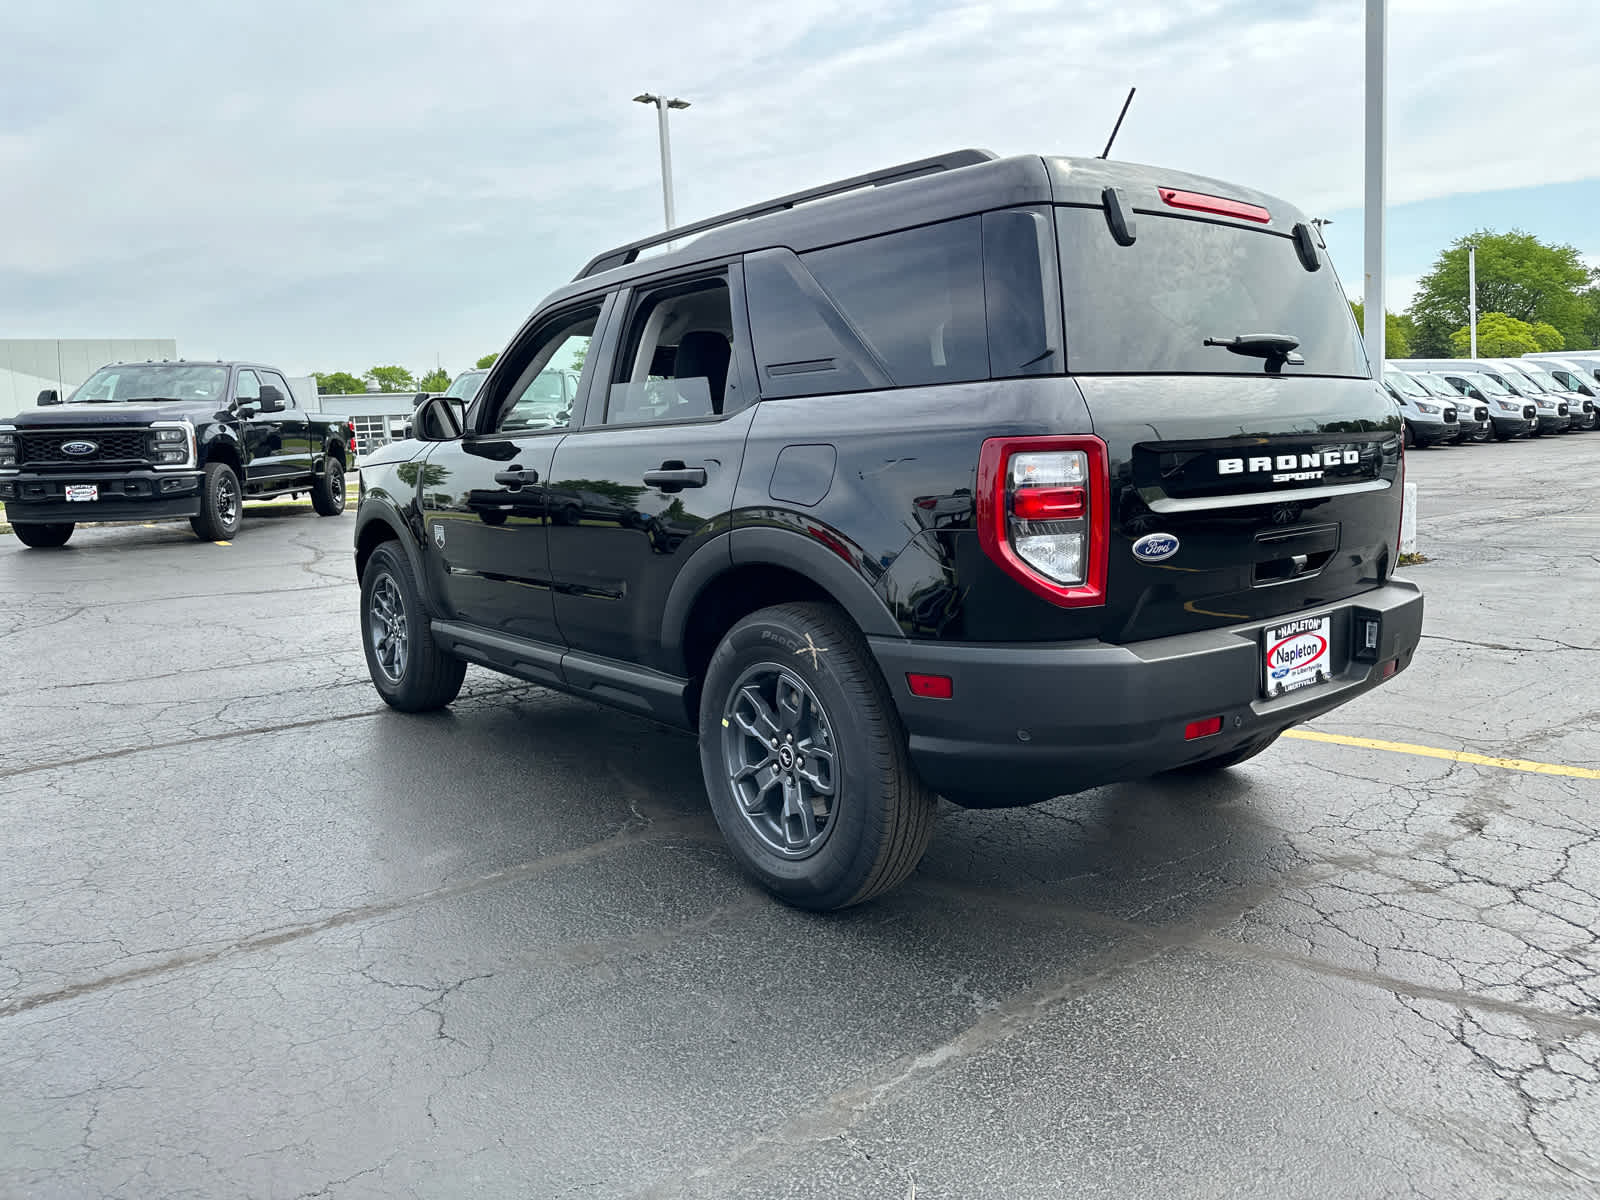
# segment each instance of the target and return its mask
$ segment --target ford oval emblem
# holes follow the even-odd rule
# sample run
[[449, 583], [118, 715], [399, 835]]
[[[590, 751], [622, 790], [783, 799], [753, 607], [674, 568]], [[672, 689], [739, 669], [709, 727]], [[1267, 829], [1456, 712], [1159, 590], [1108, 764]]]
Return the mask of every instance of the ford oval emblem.
[[1176, 554], [1180, 547], [1179, 539], [1173, 535], [1159, 532], [1145, 535], [1133, 543], [1132, 550], [1133, 555], [1142, 562], [1153, 563], [1165, 560]]
[[98, 449], [97, 443], [86, 440], [76, 440], [63, 443], [60, 449], [63, 453], [76, 456], [86, 456], [95, 453]]

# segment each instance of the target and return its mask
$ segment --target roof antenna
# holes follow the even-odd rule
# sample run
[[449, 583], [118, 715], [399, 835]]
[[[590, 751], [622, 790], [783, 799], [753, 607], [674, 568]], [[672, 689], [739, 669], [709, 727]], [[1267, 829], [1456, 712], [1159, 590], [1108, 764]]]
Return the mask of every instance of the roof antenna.
[[1131, 87], [1103, 152], [1099, 157], [1103, 159], [1108, 158], [1111, 147], [1119, 131], [1135, 93], [1137, 87]]

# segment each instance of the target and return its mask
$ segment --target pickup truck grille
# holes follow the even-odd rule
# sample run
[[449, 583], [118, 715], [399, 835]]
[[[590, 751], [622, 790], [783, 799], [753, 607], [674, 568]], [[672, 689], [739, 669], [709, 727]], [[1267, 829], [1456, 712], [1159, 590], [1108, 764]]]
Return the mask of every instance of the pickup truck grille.
[[[80, 429], [39, 431], [18, 430], [19, 466], [77, 466], [83, 464], [141, 466], [150, 464], [149, 431], [145, 429], [107, 429], [88, 427]], [[86, 454], [68, 454], [61, 448], [65, 445], [79, 442], [92, 444], [95, 450]]]

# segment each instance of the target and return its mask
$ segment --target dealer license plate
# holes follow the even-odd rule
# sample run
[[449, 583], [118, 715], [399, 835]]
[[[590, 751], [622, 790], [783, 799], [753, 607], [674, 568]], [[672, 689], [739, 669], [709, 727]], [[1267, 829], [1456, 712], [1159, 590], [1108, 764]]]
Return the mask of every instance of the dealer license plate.
[[1263, 630], [1265, 694], [1271, 697], [1327, 681], [1331, 676], [1331, 616], [1302, 619]]
[[65, 489], [65, 499], [71, 502], [98, 501], [98, 486], [94, 484], [66, 484]]

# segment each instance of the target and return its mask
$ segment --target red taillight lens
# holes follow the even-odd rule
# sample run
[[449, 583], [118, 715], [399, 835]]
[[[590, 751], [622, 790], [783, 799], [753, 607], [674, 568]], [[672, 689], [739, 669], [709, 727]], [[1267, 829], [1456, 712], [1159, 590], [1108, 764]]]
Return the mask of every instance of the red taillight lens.
[[953, 695], [953, 683], [950, 677], [926, 674], [908, 673], [906, 677], [908, 685], [913, 695], [926, 698], [941, 699], [950, 699]]
[[1169, 188], [1158, 188], [1161, 198], [1169, 206], [1195, 211], [1206, 212], [1264, 223], [1270, 222], [1270, 212], [1261, 206], [1221, 197]]
[[1083, 488], [1079, 487], [1054, 488], [1030, 487], [1014, 492], [1012, 499], [1012, 515], [1018, 519], [1032, 521], [1078, 520], [1085, 515], [1087, 504]]
[[1221, 732], [1223, 719], [1220, 715], [1187, 724], [1185, 728], [1185, 740], [1195, 740], [1215, 735]]
[[980, 543], [987, 556], [1026, 588], [1062, 607], [1103, 605], [1109, 537], [1109, 502], [1107, 450], [1101, 439], [1088, 436], [995, 438], [984, 441], [980, 456], [977, 502]]
[[356, 453], [357, 447], [356, 432], [353, 423], [349, 423], [347, 426], [349, 437], [348, 448], [351, 454]]

